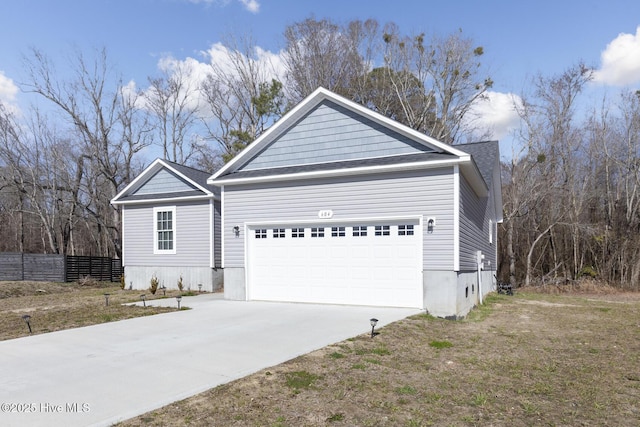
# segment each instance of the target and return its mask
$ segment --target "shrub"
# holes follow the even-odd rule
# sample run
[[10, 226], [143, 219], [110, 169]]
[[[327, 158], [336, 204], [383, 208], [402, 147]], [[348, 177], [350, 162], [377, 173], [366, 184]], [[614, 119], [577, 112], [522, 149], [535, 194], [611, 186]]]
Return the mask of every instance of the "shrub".
[[184, 288], [182, 275], [181, 274], [177, 283], [178, 289], [181, 291], [183, 291], [183, 287]]
[[126, 282], [124, 274], [120, 276], [120, 287], [123, 291], [125, 288], [125, 284]]
[[154, 296], [158, 288], [159, 282], [156, 276], [155, 275], [151, 277], [149, 290]]

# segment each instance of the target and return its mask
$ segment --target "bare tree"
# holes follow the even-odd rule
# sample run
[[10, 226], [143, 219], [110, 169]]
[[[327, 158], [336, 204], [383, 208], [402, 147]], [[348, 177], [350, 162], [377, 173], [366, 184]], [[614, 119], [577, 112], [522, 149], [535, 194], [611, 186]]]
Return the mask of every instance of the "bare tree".
[[199, 87], [189, 78], [194, 73], [188, 62], [176, 62], [168, 69], [163, 76], [149, 79], [150, 86], [144, 94], [147, 106], [153, 113], [155, 121], [155, 129], [158, 136], [159, 144], [162, 148], [164, 158], [179, 163], [187, 163], [196, 150], [195, 139], [193, 133], [197, 118]]
[[67, 121], [70, 126], [69, 131], [77, 141], [83, 170], [86, 177], [90, 177], [85, 187], [86, 195], [90, 198], [84, 206], [96, 222], [96, 226], [100, 238], [96, 240], [100, 247], [100, 253], [106, 255], [114, 253], [119, 256], [121, 252], [120, 241], [120, 214], [118, 209], [112, 207], [109, 203], [130, 176], [134, 154], [142, 149], [149, 142], [142, 138], [131, 138], [131, 131], [133, 110], [124, 108], [128, 104], [122, 102], [122, 80], [113, 77], [105, 50], [98, 51], [94, 60], [89, 60], [81, 53], [77, 53], [71, 62], [76, 76], [69, 80], [58, 80], [54, 65], [42, 52], [35, 49], [24, 59], [30, 80], [22, 86], [26, 89], [41, 96], [52, 103]]
[[465, 126], [465, 119], [474, 102], [484, 94], [494, 84], [490, 77], [481, 77], [482, 65], [479, 58], [485, 53], [481, 46], [474, 47], [471, 39], [464, 37], [460, 31], [444, 38], [434, 37], [427, 46], [424, 34], [409, 37], [401, 35], [397, 27], [393, 25], [388, 25], [383, 36], [385, 44], [384, 61], [388, 79], [402, 107], [406, 124], [439, 140], [450, 144], [456, 142], [460, 134], [470, 131]]
[[224, 49], [224, 60], [211, 63], [211, 71], [202, 87], [202, 92], [206, 101], [205, 123], [207, 130], [206, 138], [217, 142], [225, 162], [231, 159], [243, 148], [256, 138], [283, 113], [285, 107], [282, 83], [276, 79], [272, 65], [259, 56], [259, 51], [250, 39], [244, 39], [241, 44], [232, 39]]

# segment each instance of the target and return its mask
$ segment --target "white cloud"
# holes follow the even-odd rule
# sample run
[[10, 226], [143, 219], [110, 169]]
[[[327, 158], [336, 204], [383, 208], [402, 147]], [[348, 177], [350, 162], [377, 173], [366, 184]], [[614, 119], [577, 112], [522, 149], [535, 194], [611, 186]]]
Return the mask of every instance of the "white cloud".
[[259, 12], [260, 6], [260, 5], [257, 0], [240, 0], [240, 1], [245, 7], [249, 12], [256, 14]]
[[20, 89], [14, 83], [12, 79], [6, 76], [5, 76], [4, 72], [0, 70], [0, 100], [5, 106], [11, 110], [17, 109], [16, 102], [16, 95]]
[[477, 100], [473, 105], [470, 111], [472, 123], [481, 129], [490, 131], [492, 137], [499, 140], [503, 139], [509, 135], [511, 131], [519, 126], [519, 116], [516, 110], [517, 106], [521, 105], [521, 98], [515, 94], [487, 91], [485, 96]]
[[640, 81], [640, 25], [636, 31], [636, 35], [623, 33], [619, 34], [606, 48], [601, 54], [601, 68], [594, 73], [594, 81], [604, 84], [622, 86], [638, 82]]
[[[256, 0], [238, 0], [244, 7], [248, 11], [255, 14], [259, 12], [260, 7], [260, 3]], [[230, 0], [188, 0], [190, 3], [199, 4], [203, 3], [208, 5], [215, 4], [219, 5], [219, 6], [223, 7], [227, 6], [230, 2]]]

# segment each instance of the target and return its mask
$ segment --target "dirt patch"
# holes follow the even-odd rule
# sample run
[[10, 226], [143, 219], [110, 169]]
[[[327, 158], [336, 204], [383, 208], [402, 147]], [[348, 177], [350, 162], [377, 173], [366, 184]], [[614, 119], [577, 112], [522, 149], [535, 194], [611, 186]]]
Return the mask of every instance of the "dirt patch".
[[[173, 310], [167, 308], [123, 306], [123, 304], [140, 300], [140, 296], [145, 291], [126, 291], [120, 289], [119, 284], [107, 282], [84, 281], [83, 284], [75, 283], [27, 282], [0, 282], [0, 341], [29, 335], [29, 325], [33, 334], [44, 333], [84, 326], [161, 313]], [[161, 297], [160, 292], [153, 296], [147, 291], [147, 300]], [[23, 318], [24, 314], [31, 316], [28, 326]], [[109, 294], [109, 306], [107, 303], [105, 294]], [[172, 292], [167, 292], [167, 297], [171, 296]]]
[[366, 334], [341, 342], [125, 422], [122, 426], [398, 426], [529, 426], [548, 425], [565, 426], [590, 425], [640, 426], [640, 298], [628, 304], [588, 299], [581, 295], [546, 295], [517, 292], [515, 296], [489, 296], [485, 305], [475, 310], [464, 321], [448, 321], [423, 315], [415, 316], [382, 328], [374, 339]]

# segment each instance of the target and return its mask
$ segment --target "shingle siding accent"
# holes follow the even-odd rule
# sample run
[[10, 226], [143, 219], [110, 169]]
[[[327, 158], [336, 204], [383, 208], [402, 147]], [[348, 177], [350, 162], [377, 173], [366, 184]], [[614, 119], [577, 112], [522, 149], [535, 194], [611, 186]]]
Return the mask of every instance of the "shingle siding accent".
[[[317, 179], [296, 183], [281, 183], [266, 185], [241, 185], [225, 187], [224, 202], [225, 228], [222, 232], [225, 240], [225, 267], [244, 267], [246, 223], [271, 222], [294, 225], [298, 221], [316, 221], [323, 223], [318, 217], [318, 211], [329, 209], [333, 211], [333, 217], [330, 221], [337, 224], [342, 220], [364, 218], [424, 216], [437, 218], [437, 227], [433, 234], [424, 234], [423, 264], [424, 270], [451, 270], [453, 265], [453, 168], [441, 168], [425, 171], [410, 171], [368, 176]], [[242, 231], [238, 238], [233, 234], [232, 228], [237, 224]]]
[[408, 154], [430, 151], [427, 147], [340, 106], [330, 101], [324, 101], [281, 135], [264, 151], [240, 169], [251, 170], [276, 167], [296, 166], [309, 164]]
[[170, 193], [188, 191], [194, 190], [194, 188], [186, 182], [165, 169], [161, 169], [143, 185], [143, 186], [133, 193], [135, 195], [144, 195], [151, 194]]
[[[124, 250], [125, 257], [123, 265], [151, 266], [158, 265], [169, 266], [173, 265], [188, 266], [210, 266], [209, 246], [210, 242], [209, 217], [210, 211], [209, 200], [200, 202], [186, 202], [148, 205], [144, 206], [132, 205], [123, 207], [124, 229]], [[176, 206], [175, 239], [176, 255], [154, 255], [153, 251], [154, 241], [154, 221], [153, 208], [158, 207]]]

